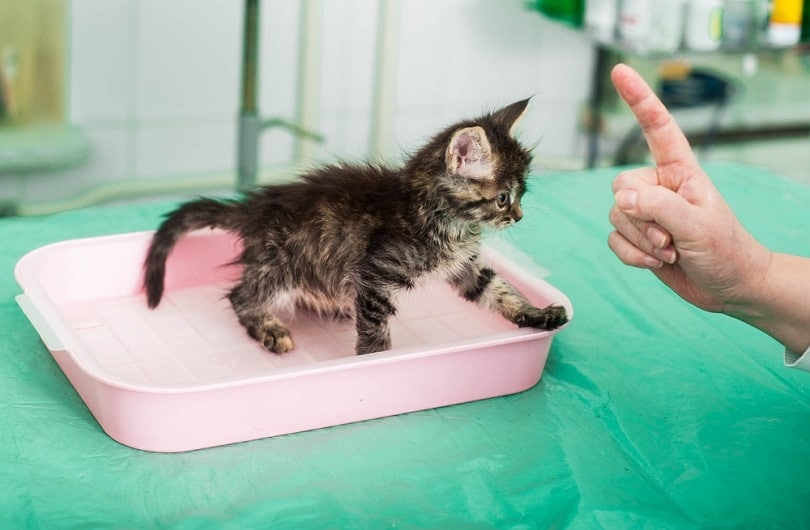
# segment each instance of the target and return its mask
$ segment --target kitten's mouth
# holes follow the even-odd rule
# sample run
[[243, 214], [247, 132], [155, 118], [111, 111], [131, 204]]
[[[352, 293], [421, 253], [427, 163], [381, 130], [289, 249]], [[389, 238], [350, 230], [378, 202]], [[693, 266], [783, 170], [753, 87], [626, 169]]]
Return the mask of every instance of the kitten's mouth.
[[495, 223], [490, 223], [489, 226], [494, 230], [498, 231], [503, 230], [513, 225], [514, 223], [515, 222], [503, 221], [499, 221]]

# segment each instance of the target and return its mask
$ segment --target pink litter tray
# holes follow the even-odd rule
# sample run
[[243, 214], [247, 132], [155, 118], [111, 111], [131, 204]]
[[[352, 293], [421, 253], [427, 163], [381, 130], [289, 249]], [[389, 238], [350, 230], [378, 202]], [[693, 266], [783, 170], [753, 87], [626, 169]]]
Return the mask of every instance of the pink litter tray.
[[[179, 241], [167, 264], [166, 295], [157, 310], [148, 310], [141, 286], [141, 267], [152, 232], [67, 241], [42, 247], [20, 259], [14, 273], [24, 293], [16, 298], [46, 346], [106, 433], [121, 444], [148, 451], [179, 452], [302, 431], [521, 392], [535, 385], [541, 377], [554, 332], [517, 328], [499, 316], [467, 302], [443, 282], [428, 282], [403, 295], [392, 328], [393, 350], [360, 356], [354, 355], [355, 332], [352, 322], [329, 320], [302, 312], [287, 320], [297, 346], [294, 351], [282, 355], [270, 354], [247, 336], [223, 295], [238, 274], [238, 267], [226, 265], [239, 253], [239, 241], [225, 232], [200, 230]], [[568, 298], [529, 269], [503, 251], [485, 247], [483, 258], [536, 305], [562, 304], [573, 314]]]

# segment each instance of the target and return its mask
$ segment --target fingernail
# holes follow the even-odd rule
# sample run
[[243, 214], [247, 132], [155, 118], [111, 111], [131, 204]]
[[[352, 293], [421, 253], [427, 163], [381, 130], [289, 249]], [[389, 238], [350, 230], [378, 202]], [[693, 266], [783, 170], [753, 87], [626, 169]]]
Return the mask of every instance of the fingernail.
[[638, 197], [638, 192], [634, 190], [621, 190], [615, 193], [615, 201], [617, 205], [620, 209], [627, 210], [635, 208], [637, 203]]
[[662, 267], [663, 263], [662, 261], [651, 256], [645, 256], [643, 262], [646, 267], [652, 269], [657, 269]]
[[669, 247], [661, 249], [655, 249], [654, 252], [655, 256], [665, 263], [672, 264], [676, 263], [677, 257], [677, 253], [673, 247]]
[[668, 240], [667, 236], [658, 229], [654, 227], [650, 227], [647, 231], [646, 235], [650, 241], [656, 248], [660, 249], [664, 248], [668, 244]]

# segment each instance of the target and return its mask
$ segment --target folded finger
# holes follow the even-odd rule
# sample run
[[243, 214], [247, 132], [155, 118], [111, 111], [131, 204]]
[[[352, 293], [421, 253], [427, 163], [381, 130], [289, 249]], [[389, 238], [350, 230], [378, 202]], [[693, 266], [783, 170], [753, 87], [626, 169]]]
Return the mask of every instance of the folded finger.
[[619, 234], [623, 236], [626, 240], [643, 252], [659, 260], [672, 264], [677, 258], [677, 254], [672, 244], [672, 239], [669, 233], [655, 223], [638, 219], [627, 214], [615, 205], [611, 210], [609, 216], [610, 222]]
[[652, 222], [670, 235], [672, 241], [685, 240], [693, 235], [694, 227], [693, 223], [684, 223], [684, 220], [696, 218], [696, 206], [690, 203], [681, 195], [663, 186], [646, 186], [618, 190], [614, 196], [615, 206], [631, 218]]
[[613, 252], [624, 264], [638, 268], [655, 269], [662, 267], [663, 261], [645, 252], [629, 241], [621, 234], [617, 231], [612, 231], [608, 238], [608, 243], [609, 247]]

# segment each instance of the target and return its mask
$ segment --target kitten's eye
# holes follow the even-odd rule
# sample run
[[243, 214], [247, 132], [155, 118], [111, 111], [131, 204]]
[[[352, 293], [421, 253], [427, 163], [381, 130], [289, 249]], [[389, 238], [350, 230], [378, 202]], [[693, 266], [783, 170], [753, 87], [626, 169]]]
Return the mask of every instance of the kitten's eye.
[[509, 194], [505, 192], [501, 192], [496, 198], [496, 203], [498, 207], [502, 208], [508, 205], [509, 201]]

